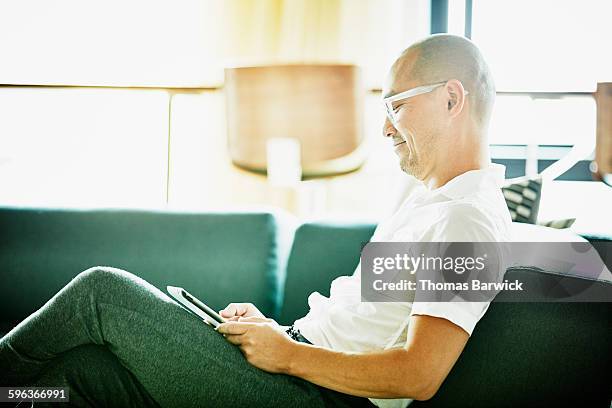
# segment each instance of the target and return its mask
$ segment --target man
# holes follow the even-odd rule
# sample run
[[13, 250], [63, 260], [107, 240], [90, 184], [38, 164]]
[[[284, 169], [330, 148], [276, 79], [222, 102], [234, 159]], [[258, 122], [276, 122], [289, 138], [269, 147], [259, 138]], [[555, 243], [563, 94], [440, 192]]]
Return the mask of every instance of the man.
[[[289, 330], [264, 317], [252, 304], [230, 304], [220, 313], [230, 320], [214, 331], [176, 306], [166, 295], [132, 274], [111, 268], [93, 268], [80, 274], [45, 305], [0, 340], [0, 368], [10, 373], [2, 385], [32, 384], [70, 387], [72, 400], [83, 404], [96, 401], [113, 405], [212, 406], [372, 406], [406, 406], [412, 399], [427, 400], [435, 394], [458, 358], [488, 303], [415, 303], [409, 302], [365, 303], [360, 301], [360, 267], [351, 277], [340, 277], [332, 283], [329, 299], [315, 292], [309, 298], [310, 312]], [[508, 241], [510, 218], [498, 185], [503, 178], [503, 167], [489, 164], [487, 129], [495, 93], [491, 75], [478, 49], [469, 40], [449, 35], [435, 35], [413, 45], [402, 53], [391, 69], [384, 91], [387, 114], [383, 131], [399, 157], [401, 168], [423, 182], [422, 189], [412, 194], [392, 217], [379, 225], [372, 241]]]

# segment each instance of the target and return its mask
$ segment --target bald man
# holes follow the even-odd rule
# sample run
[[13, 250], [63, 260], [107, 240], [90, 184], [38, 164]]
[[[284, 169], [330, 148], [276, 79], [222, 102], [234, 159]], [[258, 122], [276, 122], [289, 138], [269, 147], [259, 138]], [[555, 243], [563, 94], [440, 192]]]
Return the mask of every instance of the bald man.
[[[359, 265], [353, 275], [334, 279], [328, 298], [316, 292], [309, 296], [310, 312], [287, 329], [262, 315], [252, 304], [236, 303], [229, 305], [220, 313], [229, 320], [215, 331], [180, 308], [155, 287], [127, 272], [110, 268], [93, 268], [80, 274], [39, 310], [0, 340], [0, 367], [7, 374], [3, 385], [46, 385], [70, 387], [72, 401], [77, 404], [97, 403], [118, 406], [347, 406], [407, 406], [413, 399], [424, 400], [433, 397], [457, 360], [476, 325], [488, 308], [487, 302], [361, 302], [360, 284], [361, 274]], [[508, 241], [511, 220], [499, 187], [504, 175], [504, 167], [491, 165], [487, 148], [487, 128], [494, 98], [494, 87], [491, 75], [478, 49], [469, 40], [449, 35], [435, 35], [427, 38], [405, 50], [391, 68], [383, 93], [387, 115], [382, 133], [398, 155], [401, 168], [418, 179], [421, 183], [392, 217], [379, 224], [371, 241], [419, 242], [424, 241]]]
[[[405, 50], [393, 65], [385, 85], [385, 97], [390, 100], [387, 120], [385, 124], [384, 135], [393, 138], [402, 169], [425, 183], [430, 189], [439, 187], [458, 175], [470, 170], [485, 168], [490, 164], [487, 139], [487, 129], [495, 95], [493, 79], [485, 62], [476, 46], [464, 38], [448, 35], [436, 35], [417, 43]], [[432, 85], [440, 85], [430, 91], [447, 98], [445, 106], [439, 106], [435, 97], [401, 98], [401, 91]], [[408, 115], [410, 120], [402, 120]]]

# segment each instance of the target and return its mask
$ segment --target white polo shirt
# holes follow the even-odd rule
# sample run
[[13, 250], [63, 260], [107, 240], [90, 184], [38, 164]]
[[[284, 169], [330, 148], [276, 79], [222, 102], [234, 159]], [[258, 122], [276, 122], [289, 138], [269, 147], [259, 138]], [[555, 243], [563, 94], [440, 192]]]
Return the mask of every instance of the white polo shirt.
[[[429, 190], [423, 185], [410, 195], [390, 218], [379, 224], [371, 240], [377, 242], [493, 242], [510, 241], [511, 218], [500, 188], [503, 183], [505, 166], [492, 163], [487, 169], [469, 171], [456, 177], [437, 189]], [[313, 344], [340, 351], [365, 352], [404, 346], [410, 315], [428, 315], [447, 319], [471, 334], [476, 324], [488, 309], [489, 302], [391, 302], [373, 303], [361, 302], [361, 283], [360, 264], [352, 275], [339, 277], [332, 281], [329, 298], [315, 292], [308, 297], [310, 312], [293, 324]], [[378, 407], [405, 407], [413, 400], [407, 399], [370, 399]]]

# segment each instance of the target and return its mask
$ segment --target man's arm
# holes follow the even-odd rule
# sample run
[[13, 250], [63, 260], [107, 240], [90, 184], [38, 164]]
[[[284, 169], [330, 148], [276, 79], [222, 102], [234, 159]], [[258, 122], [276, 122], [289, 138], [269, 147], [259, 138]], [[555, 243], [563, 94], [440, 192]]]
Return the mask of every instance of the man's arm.
[[461, 353], [469, 337], [463, 329], [447, 320], [429, 316], [413, 316], [410, 321], [406, 347], [365, 354], [346, 354], [307, 345], [296, 348], [296, 353], [289, 370], [289, 374], [297, 376], [319, 385], [349, 394], [367, 397], [392, 398], [409, 398], [424, 400], [431, 398], [437, 391]]
[[431, 398], [437, 391], [461, 353], [469, 337], [468, 333], [446, 319], [424, 316], [411, 316], [406, 346], [378, 352], [364, 353], [344, 353], [302, 343], [291, 341], [270, 326], [260, 323], [234, 322], [220, 326], [219, 331], [225, 335], [230, 342], [239, 345], [245, 356], [251, 364], [270, 372], [280, 372], [299, 377], [321, 386], [352, 395], [374, 398], [408, 398], [423, 400]]

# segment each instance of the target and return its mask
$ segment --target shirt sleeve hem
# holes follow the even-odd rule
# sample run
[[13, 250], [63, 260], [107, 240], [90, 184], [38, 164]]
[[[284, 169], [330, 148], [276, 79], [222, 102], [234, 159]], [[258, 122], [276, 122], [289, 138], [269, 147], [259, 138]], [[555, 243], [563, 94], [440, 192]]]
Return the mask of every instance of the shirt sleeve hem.
[[[445, 319], [458, 326], [468, 333], [471, 336], [474, 329], [477, 323], [484, 314], [488, 308], [488, 303], [478, 317], [461, 308], [461, 303], [435, 302], [414, 302], [411, 312], [411, 315], [426, 315]], [[452, 309], [448, 310], [450, 306]]]

